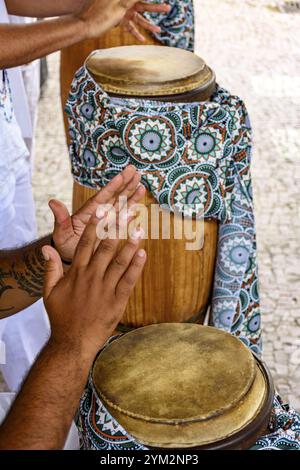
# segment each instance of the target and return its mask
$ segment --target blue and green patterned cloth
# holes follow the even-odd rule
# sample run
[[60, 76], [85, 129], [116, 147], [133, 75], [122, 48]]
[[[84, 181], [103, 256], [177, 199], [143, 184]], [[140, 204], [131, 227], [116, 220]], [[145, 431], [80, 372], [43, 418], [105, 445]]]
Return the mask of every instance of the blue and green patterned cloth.
[[[171, 6], [171, 10], [167, 15], [163, 13], [145, 13], [144, 16], [156, 24], [161, 27], [161, 33], [155, 35], [156, 39], [157, 39], [164, 44], [170, 47], [176, 47], [192, 51], [194, 51], [194, 8], [192, 0], [167, 0], [166, 2]], [[162, 3], [166, 0], [155, 0], [151, 3]]]
[[[256, 251], [256, 238], [251, 177], [252, 132], [248, 113], [242, 100], [218, 86], [210, 102], [179, 104], [127, 99], [121, 100], [109, 97], [93, 79], [84, 65], [75, 75], [66, 107], [70, 126], [70, 154], [73, 178], [80, 184], [95, 189], [103, 186], [129, 164], [134, 164], [143, 175], [143, 183], [153, 194], [160, 205], [174, 211], [219, 221], [218, 251], [212, 300], [212, 326], [226, 330], [239, 338], [254, 352], [260, 355], [262, 351], [260, 311]], [[79, 421], [83, 449], [144, 449], [110, 415], [97, 396], [91, 378], [80, 404]], [[282, 403], [280, 397], [275, 396], [269, 435], [261, 438], [253, 448], [257, 449], [300, 449], [300, 414]], [[159, 38], [165, 44], [192, 50], [194, 42], [193, 3], [189, 0], [170, 0], [173, 9], [167, 17], [158, 15], [150, 16], [163, 28]]]

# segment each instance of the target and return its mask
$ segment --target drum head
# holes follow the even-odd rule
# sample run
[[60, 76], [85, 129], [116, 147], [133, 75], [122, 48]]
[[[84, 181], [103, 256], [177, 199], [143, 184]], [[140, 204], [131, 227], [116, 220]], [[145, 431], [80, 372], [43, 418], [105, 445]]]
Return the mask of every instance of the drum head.
[[170, 448], [197, 447], [224, 439], [239, 431], [253, 420], [262, 408], [267, 392], [267, 384], [263, 373], [249, 349], [240, 341], [228, 333], [214, 328], [188, 324], [160, 324], [138, 329], [125, 335], [105, 348], [96, 360], [93, 371], [93, 379], [97, 392], [110, 412], [127, 431], [142, 443], [153, 447]]
[[214, 74], [201, 58], [190, 52], [181, 49], [161, 46], [125, 46], [95, 51], [87, 60], [86, 66], [95, 79], [103, 88], [107, 92], [124, 96], [146, 96], [177, 95], [186, 93], [193, 90], [210, 87], [215, 81]]

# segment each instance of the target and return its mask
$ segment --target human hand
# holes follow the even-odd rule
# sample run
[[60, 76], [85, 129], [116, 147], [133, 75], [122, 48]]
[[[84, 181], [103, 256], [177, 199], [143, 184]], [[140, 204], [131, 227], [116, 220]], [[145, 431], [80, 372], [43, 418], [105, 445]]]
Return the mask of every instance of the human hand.
[[69, 212], [65, 205], [61, 202], [56, 200], [52, 200], [48, 203], [54, 215], [55, 221], [53, 236], [53, 240], [56, 248], [63, 260], [72, 261], [76, 248], [85, 228], [91, 217], [95, 212], [100, 204], [111, 204], [120, 211], [122, 208], [118, 206], [120, 196], [121, 197], [127, 198], [127, 205], [128, 209], [133, 205], [139, 202], [145, 193], [145, 188], [141, 185], [139, 186], [141, 177], [134, 166], [130, 165], [120, 174], [115, 177], [108, 185], [103, 188], [93, 197], [87, 201], [85, 205], [72, 216], [70, 216]]
[[92, 360], [114, 331], [122, 317], [131, 293], [143, 269], [146, 259], [145, 251], [139, 249], [139, 242], [143, 235], [142, 231], [137, 231], [125, 244], [122, 249], [119, 249], [119, 239], [108, 238], [99, 242], [96, 231], [100, 219], [93, 215], [90, 219], [79, 241], [72, 264], [68, 272], [64, 274], [61, 260], [57, 251], [49, 246], [43, 246], [42, 251], [46, 262], [44, 288], [44, 301], [51, 325], [51, 335], [50, 342], [56, 346], [78, 352], [83, 359]]
[[155, 4], [134, 0], [88, 0], [85, 4], [81, 11], [75, 15], [78, 19], [82, 21], [85, 27], [87, 38], [91, 38], [98, 37], [110, 29], [120, 24], [134, 35], [138, 40], [143, 41], [145, 40], [144, 36], [138, 31], [137, 24], [152, 32], [160, 32], [160, 28], [152, 24], [142, 16], [142, 12], [164, 12], [166, 13], [170, 11], [170, 6], [166, 4]]

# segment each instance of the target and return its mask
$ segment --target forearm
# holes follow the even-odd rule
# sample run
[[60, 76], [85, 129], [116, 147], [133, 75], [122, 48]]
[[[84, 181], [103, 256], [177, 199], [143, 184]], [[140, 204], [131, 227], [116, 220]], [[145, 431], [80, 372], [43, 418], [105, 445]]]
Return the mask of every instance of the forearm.
[[42, 18], [60, 16], [69, 14], [73, 13], [77, 11], [82, 7], [86, 0], [21, 0], [5, 0], [6, 6], [9, 14], [13, 15], [29, 17], [33, 17]]
[[50, 341], [36, 362], [24, 383], [18, 396], [13, 406], [0, 430], [0, 450], [47, 450], [62, 449], [75, 414], [88, 377], [88, 373], [94, 358], [84, 356], [79, 350], [53, 346]]
[[80, 41], [86, 38], [86, 27], [84, 22], [74, 16], [66, 16], [56, 19], [22, 25], [4, 24], [0, 24], [0, 42], [1, 46], [0, 53], [0, 69], [8, 68], [18, 66], [27, 63]]
[[42, 297], [45, 267], [45, 262], [41, 250], [44, 245], [49, 245], [51, 241], [51, 237], [47, 236], [24, 247], [14, 250], [6, 250], [0, 251], [0, 319], [14, 314], [30, 306]]

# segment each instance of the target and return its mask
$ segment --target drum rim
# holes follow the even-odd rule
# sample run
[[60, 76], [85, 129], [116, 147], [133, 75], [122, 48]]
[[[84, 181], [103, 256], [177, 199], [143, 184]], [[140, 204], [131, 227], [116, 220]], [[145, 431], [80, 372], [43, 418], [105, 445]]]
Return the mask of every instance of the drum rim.
[[[160, 94], [154, 93], [144, 94], [143, 92], [135, 94], [130, 93], [125, 90], [119, 91], [119, 87], [121, 87], [121, 80], [119, 86], [108, 84], [104, 86], [95, 79], [97, 75], [90, 71], [88, 64], [89, 60], [99, 51], [99, 49], [91, 52], [85, 60], [84, 62], [84, 66], [89, 76], [97, 86], [103, 89], [103, 91], [111, 97], [123, 97], [129, 99], [146, 99], [150, 100], [155, 98], [158, 102], [160, 97], [177, 97], [181, 95], [186, 95], [190, 93], [202, 93], [206, 90], [216, 86], [216, 74], [200, 56], [197, 56], [204, 62], [204, 68], [210, 75], [210, 77], [206, 83], [200, 85], [198, 79], [198, 86], [196, 81], [188, 85], [189, 84], [182, 85], [183, 79], [174, 80], [174, 83], [180, 82], [173, 93]], [[201, 73], [199, 72], [188, 77], [191, 79]], [[165, 85], [169, 84], [171, 86], [173, 82], [172, 81], [166, 82]], [[137, 87], [142, 83], [136, 82]], [[125, 46], [128, 47], [140, 47], [138, 46]], [[100, 74], [98, 78], [102, 78]], [[159, 46], [152, 46], [155, 47], [161, 47]], [[191, 51], [190, 54], [194, 54]], [[169, 46], [161, 46], [165, 47]]]
[[[251, 351], [261, 372], [267, 386], [264, 398], [256, 415], [253, 420], [227, 437], [222, 438], [214, 442], [198, 445], [185, 446], [181, 445], [168, 447], [161, 445], [149, 444], [138, 437], [131, 434], [140, 444], [144, 445], [151, 450], [156, 450], [160, 451], [164, 450], [169, 451], [174, 450], [179, 451], [196, 450], [247, 450], [254, 444], [258, 438], [266, 434], [272, 410], [275, 393], [274, 384], [270, 371], [266, 364], [252, 351]], [[112, 416], [115, 410], [111, 410], [108, 406], [107, 410]], [[98, 393], [93, 383], [94, 393]], [[121, 424], [122, 428], [126, 429], [126, 424]], [[118, 417], [114, 419], [118, 420]]]

